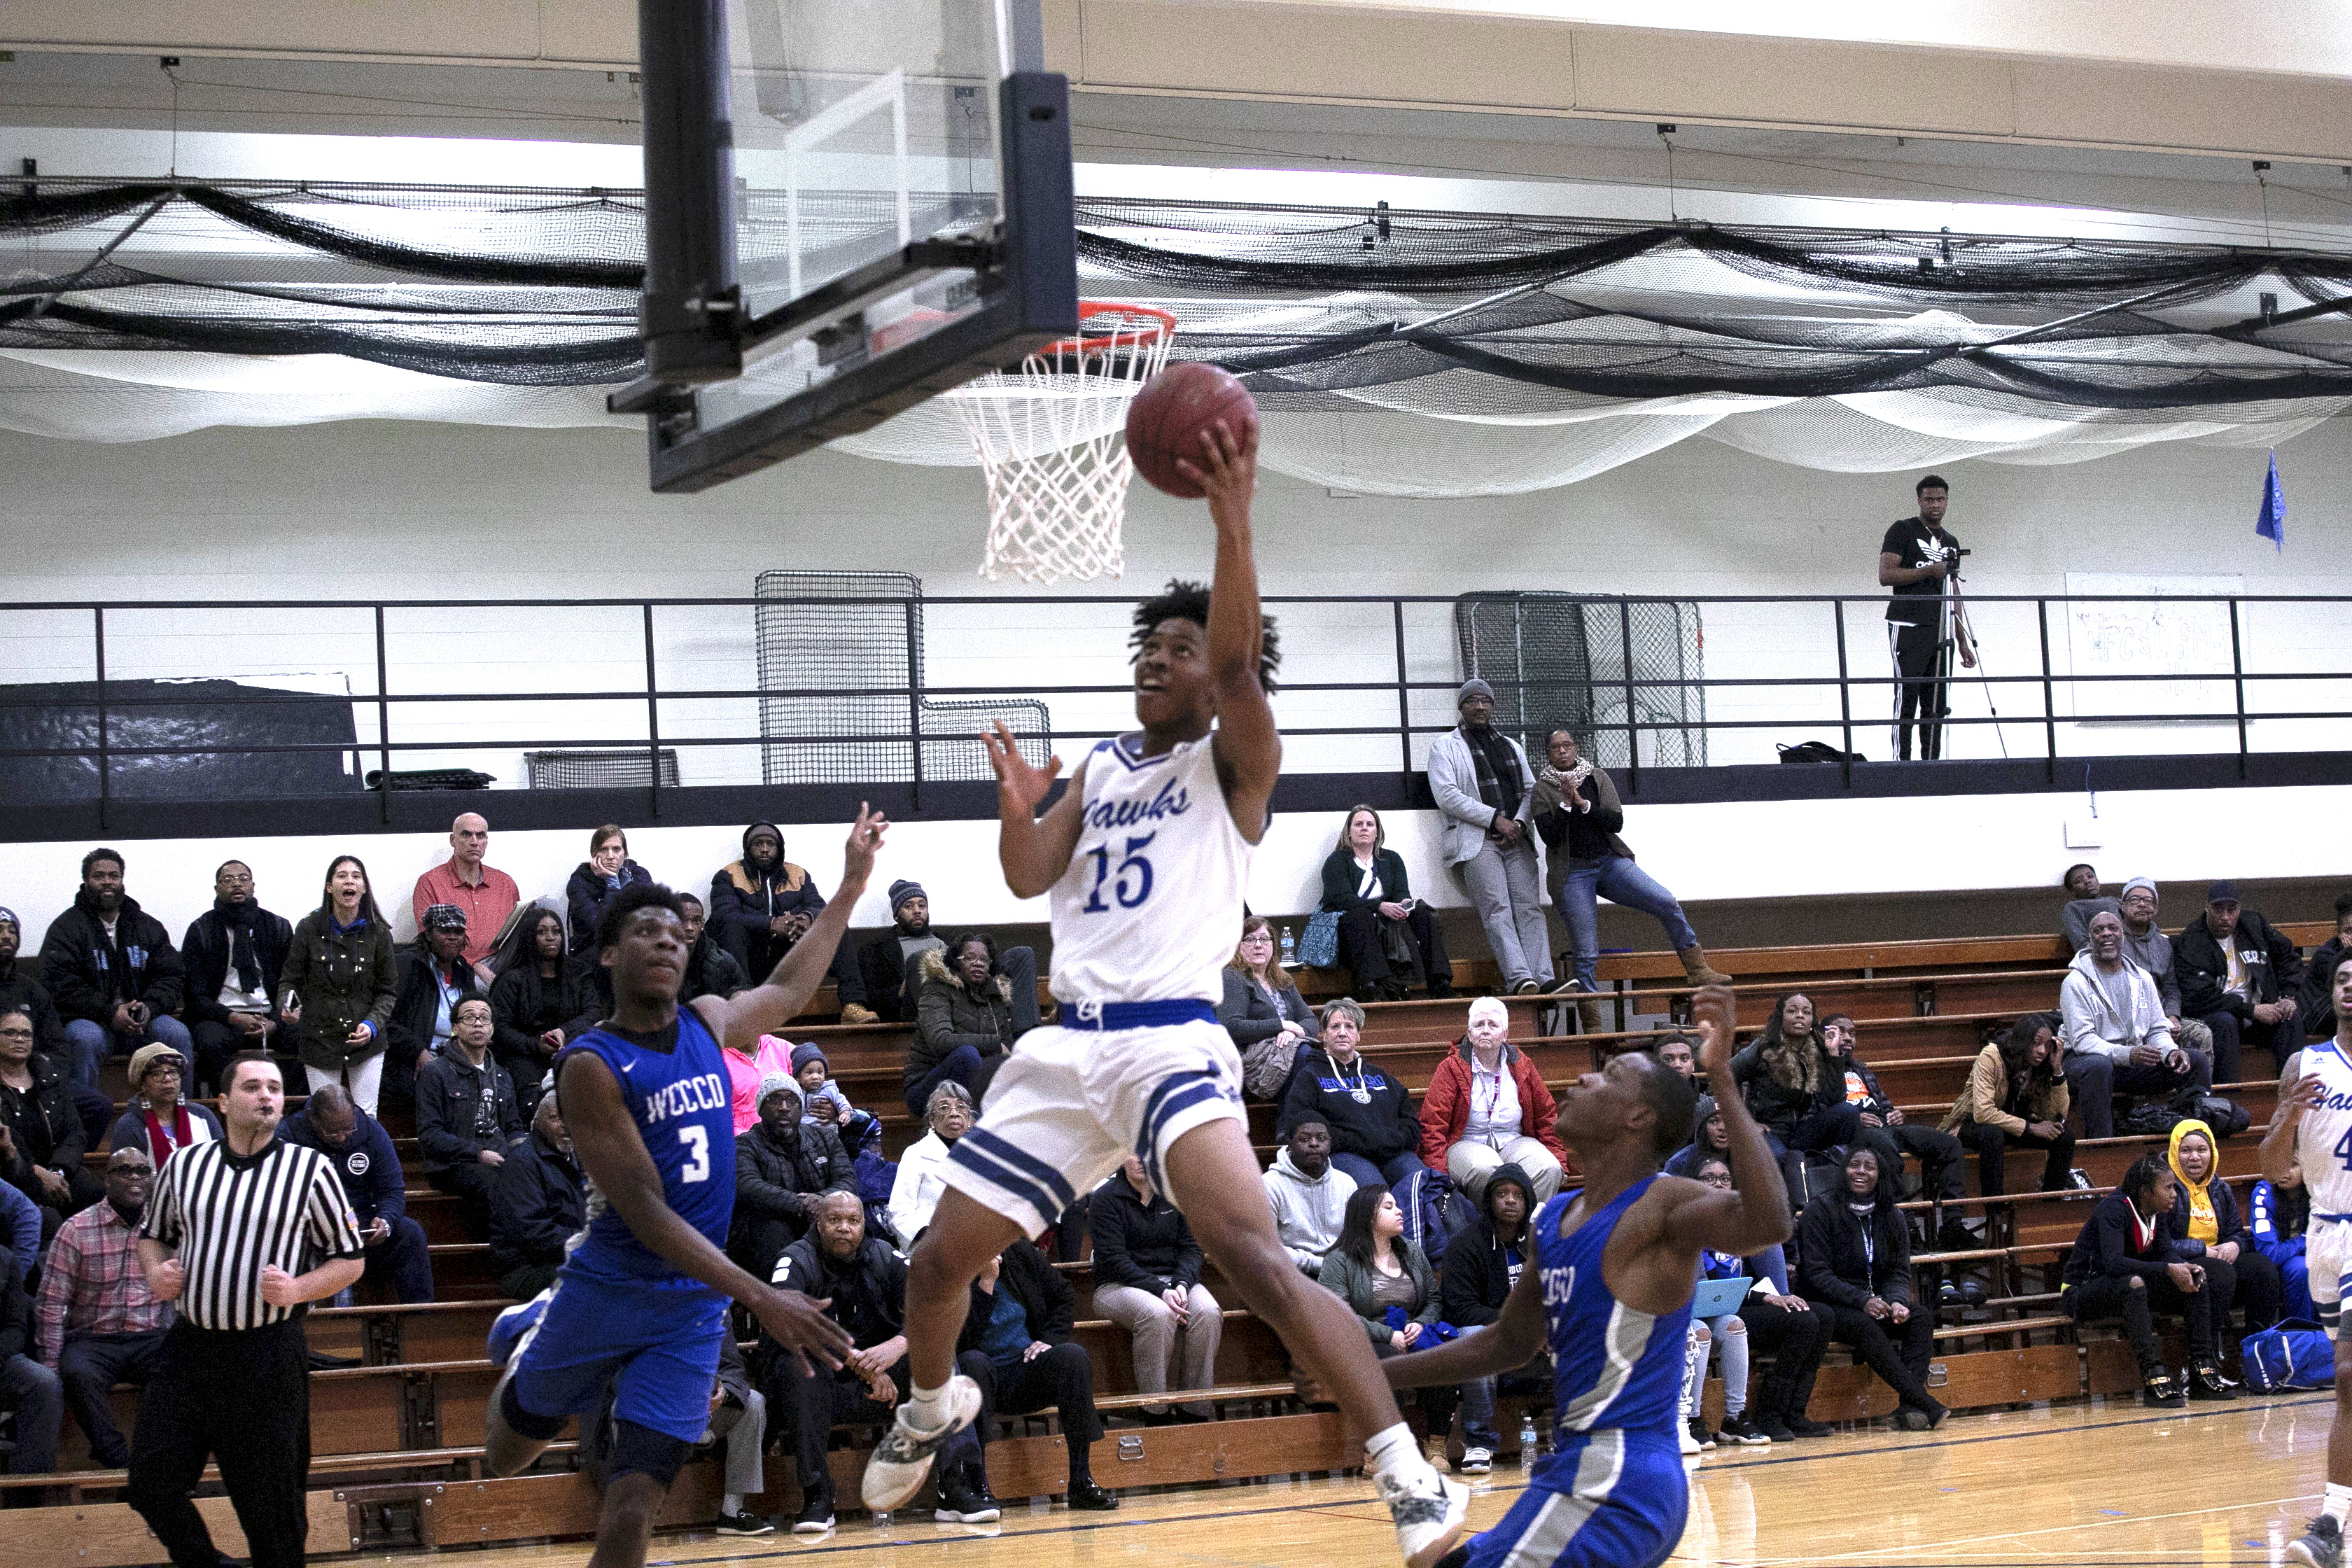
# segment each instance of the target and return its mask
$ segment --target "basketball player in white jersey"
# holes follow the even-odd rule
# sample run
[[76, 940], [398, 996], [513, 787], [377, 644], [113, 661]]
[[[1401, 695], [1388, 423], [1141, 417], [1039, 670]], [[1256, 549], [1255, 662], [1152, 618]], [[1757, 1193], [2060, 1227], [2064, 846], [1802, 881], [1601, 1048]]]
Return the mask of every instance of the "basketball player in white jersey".
[[2330, 990], [2336, 1023], [2334, 1040], [2307, 1044], [2293, 1064], [2301, 1075], [2284, 1097], [2260, 1148], [2263, 1175], [2273, 1184], [2285, 1184], [2298, 1166], [2311, 1203], [2306, 1244], [2309, 1295], [2329, 1339], [2336, 1342], [2336, 1407], [2328, 1442], [2324, 1510], [2286, 1550], [2288, 1559], [2310, 1568], [2342, 1568], [2347, 1519], [2352, 1516], [2352, 1384], [2339, 1337], [2339, 1318], [2347, 1287], [2352, 1285], [2352, 962], [2338, 967]]
[[1251, 853], [1265, 829], [1282, 751], [1268, 696], [1277, 656], [1262, 618], [1249, 529], [1258, 431], [1254, 420], [1238, 431], [1218, 423], [1183, 471], [1205, 490], [1217, 540], [1213, 586], [1176, 583], [1135, 615], [1133, 681], [1139, 730], [1093, 748], [1051, 810], [1035, 815], [1061, 764], [1028, 765], [1002, 723], [986, 738], [1000, 786], [1000, 860], [1016, 896], [1050, 895], [1054, 992], [1062, 1022], [1027, 1033], [992, 1081], [981, 1120], [957, 1144], [945, 1168], [946, 1192], [910, 1258], [905, 1323], [913, 1391], [866, 1470], [861, 1495], [869, 1510], [898, 1509], [919, 1489], [935, 1452], [979, 1412], [979, 1390], [953, 1369], [971, 1280], [1013, 1239], [1036, 1234], [1134, 1153], [1187, 1217], [1204, 1252], [1370, 1438], [1364, 1464], [1390, 1509], [1409, 1568], [1431, 1568], [1461, 1534], [1467, 1491], [1441, 1479], [1416, 1447], [1360, 1324], [1343, 1302], [1298, 1271], [1278, 1241], [1245, 1127], [1238, 1053], [1213, 1011], [1241, 923]]

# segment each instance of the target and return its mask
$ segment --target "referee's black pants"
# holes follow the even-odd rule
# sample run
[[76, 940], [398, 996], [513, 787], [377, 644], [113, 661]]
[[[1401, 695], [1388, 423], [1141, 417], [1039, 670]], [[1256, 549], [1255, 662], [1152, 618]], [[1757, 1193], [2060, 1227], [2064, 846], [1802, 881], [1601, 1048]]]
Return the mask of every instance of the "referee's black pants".
[[173, 1324], [142, 1400], [132, 1441], [126, 1499], [163, 1544], [176, 1568], [220, 1568], [223, 1559], [191, 1498], [208, 1459], [215, 1461], [247, 1540], [251, 1568], [301, 1568], [305, 1559], [310, 1406], [304, 1335], [299, 1320], [247, 1331], [206, 1331], [182, 1320]]

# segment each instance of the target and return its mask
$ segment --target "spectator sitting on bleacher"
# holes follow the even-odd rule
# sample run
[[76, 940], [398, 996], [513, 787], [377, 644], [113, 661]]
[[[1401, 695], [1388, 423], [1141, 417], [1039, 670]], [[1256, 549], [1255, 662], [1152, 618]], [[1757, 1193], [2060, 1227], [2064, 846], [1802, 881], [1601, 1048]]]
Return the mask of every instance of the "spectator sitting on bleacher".
[[1012, 983], [1003, 969], [994, 939], [982, 931], [962, 935], [947, 950], [924, 952], [916, 961], [919, 980], [916, 1029], [904, 1073], [906, 1102], [910, 1112], [919, 1111], [940, 1084], [951, 1080], [970, 1089], [977, 1102], [1019, 1037]]
[[[1726, 1416], [1719, 1436], [1737, 1445], [1750, 1446], [1832, 1434], [1832, 1426], [1811, 1420], [1806, 1412], [1825, 1346], [1823, 1317], [1790, 1287], [1783, 1247], [1778, 1243], [1748, 1258], [1705, 1250], [1700, 1257], [1700, 1279], [1749, 1279], [1749, 1291], [1736, 1311], [1705, 1321], [1721, 1360]], [[1710, 1153], [1701, 1162], [1696, 1179], [1720, 1191], [1733, 1186], [1730, 1168], [1724, 1156]], [[1751, 1350], [1772, 1356], [1772, 1365], [1758, 1393], [1752, 1414], [1746, 1404]]]
[[365, 867], [357, 857], [337, 856], [328, 868], [319, 908], [296, 924], [281, 973], [281, 1016], [293, 1032], [310, 1092], [341, 1080], [348, 1070], [353, 1102], [372, 1116], [377, 1111], [390, 1036], [388, 1030], [400, 984], [390, 928], [373, 900]]
[[2276, 1184], [2265, 1179], [2257, 1181], [2251, 1194], [2249, 1228], [2254, 1247], [2278, 1269], [2281, 1283], [2280, 1310], [2283, 1320], [2316, 1321], [2309, 1292], [2306, 1252], [2309, 1199], [2297, 1170], [2290, 1181]]
[[571, 936], [569, 951], [574, 953], [585, 952], [595, 947], [595, 936], [604, 910], [616, 893], [630, 886], [649, 883], [652, 879], [646, 869], [629, 858], [625, 831], [616, 824], [604, 824], [593, 831], [589, 858], [572, 871], [565, 887]]
[[1413, 971], [1410, 958], [1401, 963], [1391, 956], [1391, 932], [1402, 932], [1405, 940], [1394, 948], [1401, 959], [1410, 947], [1426, 977], [1429, 996], [1438, 998], [1453, 995], [1451, 966], [1444, 951], [1442, 931], [1427, 903], [1413, 899], [1402, 858], [1386, 847], [1379, 813], [1367, 805], [1350, 810], [1340, 838], [1322, 865], [1319, 910], [1339, 913], [1339, 938], [1342, 960], [1350, 973], [1350, 994], [1363, 1000], [1402, 1000], [1407, 996]]
[[1881, 1172], [1877, 1154], [1864, 1144], [1847, 1151], [1840, 1187], [1806, 1205], [1797, 1228], [1801, 1293], [1822, 1318], [1826, 1338], [1850, 1347], [1899, 1397], [1898, 1424], [1909, 1430], [1927, 1430], [1940, 1424], [1948, 1411], [1926, 1390], [1935, 1323], [1933, 1308], [1914, 1299], [1908, 1227], [1897, 1208], [1894, 1184]]
[[2071, 952], [2078, 952], [2087, 944], [2089, 920], [2099, 911], [2119, 911], [2119, 900], [2099, 895], [2100, 881], [2095, 868], [2085, 862], [2068, 867], [2061, 881], [2070, 899], [2062, 909], [2062, 932]]
[[679, 892], [681, 917], [688, 950], [678, 999], [681, 1005], [706, 994], [729, 998], [750, 984], [750, 979], [734, 955], [712, 937], [708, 928], [704, 901], [692, 892]]
[[[19, 1189], [5, 1180], [0, 1180], [0, 1245], [15, 1253], [29, 1277], [41, 1267], [44, 1247], [43, 1210]], [[0, 1127], [0, 1144], [13, 1144], [4, 1126]], [[12, 1163], [13, 1156], [0, 1152], [0, 1169]]]
[[1320, 1039], [1295, 1071], [1277, 1116], [1276, 1138], [1285, 1142], [1303, 1121], [1320, 1121], [1330, 1132], [1331, 1163], [1348, 1173], [1358, 1186], [1402, 1181], [1421, 1163], [1420, 1150], [1426, 1136], [1409, 1090], [1391, 1074], [1384, 1072], [1359, 1053], [1363, 1008], [1344, 997], [1325, 1005]]
[[[20, 958], [21, 924], [15, 911], [0, 906], [0, 1009], [26, 1011], [35, 1021], [37, 1050], [68, 1068], [73, 1059], [71, 1046], [51, 996], [37, 976], [34, 964]], [[2333, 1034], [2332, 1010], [2325, 1016], [2329, 1019], [2326, 1033]]]
[[1422, 1106], [1420, 1155], [1429, 1168], [1445, 1174], [1475, 1203], [1482, 1201], [1487, 1176], [1504, 1163], [1517, 1163], [1530, 1179], [1538, 1203], [1547, 1201], [1560, 1189], [1568, 1155], [1555, 1130], [1556, 1101], [1532, 1061], [1508, 1039], [1509, 1012], [1500, 997], [1480, 997], [1470, 1005], [1465, 1035], [1435, 1068]]
[[2159, 902], [2156, 884], [2143, 876], [2126, 881], [2116, 907], [2124, 923], [2123, 953], [2147, 971], [2156, 983], [2160, 1001], [2176, 1042], [2185, 1049], [2210, 1053], [2214, 1042], [2210, 1029], [2200, 1019], [2183, 1016], [2173, 943], [2158, 924]]
[[792, 1047], [788, 1063], [803, 1101], [803, 1121], [822, 1123], [838, 1130], [856, 1112], [845, 1094], [832, 1079], [828, 1056], [816, 1042], [803, 1042]]
[[59, 1014], [73, 1053], [64, 1066], [75, 1081], [94, 1089], [109, 1050], [124, 1056], [152, 1037], [172, 1046], [185, 1058], [184, 1082], [195, 1082], [193, 1039], [176, 1016], [184, 994], [184, 966], [164, 927], [124, 892], [124, 862], [120, 852], [99, 847], [82, 857], [80, 886], [70, 907], [51, 921], [41, 947], [42, 982]]
[[382, 1071], [381, 1103], [395, 1110], [411, 1110], [416, 1105], [416, 1076], [426, 1058], [442, 1051], [454, 1031], [457, 1005], [471, 997], [488, 1000], [473, 965], [463, 956], [467, 939], [465, 910], [454, 905], [429, 906], [420, 918], [419, 942], [404, 955], [395, 1000], [389, 1016], [388, 1047]]
[[857, 1192], [850, 1158], [831, 1126], [803, 1121], [802, 1096], [794, 1080], [785, 1072], [770, 1072], [759, 1086], [757, 1123], [738, 1137], [736, 1144], [736, 1200], [730, 1251], [740, 1266], [756, 1277], [768, 1277], [784, 1248], [805, 1234], [824, 1194], [833, 1191]]
[[2224, 879], [2208, 889], [2206, 910], [2174, 940], [2175, 964], [2184, 1015], [2197, 1016], [2213, 1032], [2210, 1082], [2240, 1082], [2241, 1043], [2270, 1047], [2274, 1062], [2282, 1063], [2302, 1045], [2296, 998], [2303, 970], [2294, 945], [2270, 925], [2258, 910], [2242, 908], [2234, 884]]
[[372, 1278], [388, 1283], [394, 1300], [402, 1304], [433, 1302], [435, 1290], [428, 1244], [420, 1224], [405, 1213], [404, 1173], [390, 1135], [380, 1123], [359, 1109], [342, 1085], [330, 1084], [312, 1092], [301, 1111], [281, 1120], [277, 1135], [286, 1142], [319, 1151], [333, 1167], [366, 1247], [362, 1283]]
[[1955, 1202], [1964, 1196], [1963, 1150], [1958, 1139], [1936, 1128], [1908, 1121], [1881, 1088], [1874, 1073], [1855, 1055], [1857, 1026], [1850, 1016], [1837, 1013], [1822, 1021], [1819, 1032], [1832, 1068], [1842, 1076], [1845, 1100], [1856, 1110], [1861, 1124], [1856, 1139], [1879, 1150], [1883, 1168], [1900, 1180], [1904, 1154], [1918, 1158], [1923, 1174], [1918, 1194], [1927, 1196], [1931, 1189], [1940, 1202]]
[[970, 1089], [950, 1079], [932, 1089], [923, 1110], [928, 1132], [901, 1152], [887, 1206], [888, 1221], [904, 1245], [909, 1246], [928, 1225], [944, 1190], [943, 1169], [950, 1148], [976, 1121], [976, 1100]]
[[1222, 995], [1215, 1010], [1243, 1059], [1243, 1088], [1255, 1098], [1271, 1100], [1282, 1091], [1320, 1033], [1316, 1014], [1278, 965], [1273, 924], [1262, 915], [1245, 917], [1235, 952], [1223, 971]]
[[[1152, 1184], [1140, 1157], [1129, 1153], [1120, 1170], [1094, 1191], [1089, 1207], [1095, 1309], [1129, 1333], [1138, 1393], [1160, 1396], [1171, 1387], [1170, 1362], [1176, 1361], [1174, 1385], [1178, 1390], [1214, 1386], [1214, 1363], [1222, 1335], [1222, 1308], [1200, 1280], [1204, 1256], [1184, 1217]], [[1207, 1407], [1172, 1406], [1155, 1401], [1141, 1409], [1147, 1426], [1211, 1419]], [[1331, 1264], [1327, 1256], [1324, 1271], [1327, 1281]]]
[[2058, 1191], [2068, 1187], [2075, 1138], [2066, 1126], [2071, 1094], [2060, 1067], [2059, 1020], [2055, 1014], [2030, 1014], [2017, 1020], [2000, 1040], [1983, 1046], [1971, 1067], [1969, 1079], [1942, 1123], [1942, 1131], [1956, 1135], [1978, 1152], [1980, 1194], [1990, 1196], [2005, 1193], [2005, 1152], [2011, 1142], [2047, 1151], [2039, 1190]]
[[[911, 1384], [905, 1357], [905, 1259], [886, 1242], [866, 1235], [863, 1208], [853, 1194], [833, 1193], [822, 1199], [813, 1228], [779, 1256], [772, 1283], [829, 1303], [826, 1314], [850, 1332], [856, 1346], [844, 1366], [831, 1373], [781, 1347], [763, 1331], [753, 1360], [772, 1419], [789, 1430], [803, 1505], [793, 1525], [794, 1533], [821, 1534], [834, 1524], [834, 1491], [827, 1455], [831, 1428], [840, 1423], [886, 1426]], [[977, 1439], [968, 1427], [950, 1440], [940, 1464], [941, 1517], [976, 1523], [997, 1516], [969, 1492], [968, 1470], [977, 1468]]]
[[[1793, 1211], [1805, 1203], [1805, 1154], [1822, 1154], [1856, 1142], [1862, 1129], [1860, 1110], [1844, 1100], [1843, 1079], [1828, 1059], [1815, 1031], [1815, 1006], [1808, 994], [1796, 991], [1781, 996], [1756, 1040], [1735, 1054], [1729, 1066], [1735, 1084], [1781, 1164]], [[1727, 1089], [1717, 1084], [1717, 1098]]]
[[1331, 1162], [1329, 1131], [1323, 1121], [1310, 1117], [1296, 1122], [1263, 1178], [1279, 1239], [1301, 1271], [1311, 1277], [1319, 1273], [1324, 1256], [1337, 1240], [1347, 1201], [1359, 1187], [1355, 1178]]
[[1700, 1163], [1707, 1158], [1729, 1159], [1729, 1142], [1727, 1129], [1715, 1098], [1702, 1094], [1696, 1100], [1694, 1112], [1694, 1131], [1691, 1142], [1668, 1158], [1664, 1167], [1665, 1173], [1695, 1179]]
[[2116, 1188], [2099, 1202], [2074, 1243], [2062, 1270], [2063, 1306], [2078, 1324], [2120, 1319], [2132, 1344], [2142, 1378], [2144, 1403], [2174, 1409], [2185, 1405], [2180, 1384], [2169, 1373], [2152, 1319], [2153, 1311], [2179, 1312], [2185, 1318], [2189, 1361], [2189, 1394], [2202, 1400], [2232, 1398], [2234, 1391], [2220, 1375], [2215, 1359], [2214, 1299], [2202, 1266], [2181, 1252], [2175, 1208], [2176, 1181], [2164, 1156], [2152, 1153], [2137, 1160]]
[[1073, 1510], [1105, 1511], [1118, 1508], [1118, 1499], [1094, 1483], [1090, 1468], [1090, 1448], [1106, 1431], [1095, 1402], [1091, 1363], [1084, 1348], [1074, 1342], [1074, 1291], [1041, 1252], [1026, 1239], [1014, 1239], [975, 1279], [958, 1346], [957, 1369], [979, 1384], [982, 1405], [971, 1428], [983, 1447], [977, 1496], [985, 1496], [984, 1446], [996, 1416], [1030, 1414], [1052, 1406], [1060, 1417], [1068, 1466], [1067, 1503]]
[[[1339, 1238], [1326, 1258], [1318, 1282], [1348, 1303], [1380, 1359], [1431, 1349], [1438, 1342], [1433, 1330], [1440, 1319], [1441, 1300], [1435, 1269], [1422, 1250], [1403, 1235], [1404, 1216], [1389, 1188], [1376, 1184], [1360, 1188], [1348, 1201]], [[1422, 1386], [1410, 1396], [1404, 1389], [1396, 1390], [1401, 1404], [1418, 1403], [1431, 1437], [1448, 1436], [1463, 1390], [1454, 1384]], [[1491, 1430], [1491, 1402], [1486, 1423]]]
[[2103, 911], [2091, 920], [2088, 945], [2074, 956], [2060, 992], [2064, 1034], [2063, 1069], [2085, 1139], [2113, 1137], [2116, 1095], [2168, 1097], [2185, 1086], [2210, 1088], [2212, 1065], [2209, 1058], [2180, 1047], [2171, 1035], [2153, 978], [2122, 953], [2123, 922], [2119, 912]]
[[153, 1298], [137, 1256], [135, 1231], [145, 1209], [153, 1174], [152, 1163], [136, 1148], [110, 1152], [105, 1173], [106, 1201], [83, 1211], [59, 1229], [42, 1269], [37, 1311], [39, 1360], [58, 1373], [68, 1405], [89, 1443], [91, 1456], [102, 1468], [121, 1468], [129, 1462], [130, 1447], [113, 1418], [110, 1391], [118, 1383], [144, 1387], [154, 1369], [171, 1316], [170, 1308]]
[[[1489, 1175], [1480, 1218], [1452, 1236], [1442, 1260], [1439, 1318], [1465, 1336], [1496, 1322], [1533, 1248], [1529, 1230], [1534, 1204], [1532, 1184], [1522, 1169], [1507, 1163]], [[1501, 1437], [1495, 1425], [1496, 1378], [1487, 1375], [1460, 1384], [1465, 1447], [1460, 1474], [1487, 1474]]]
[[103, 1185], [84, 1167], [85, 1132], [69, 1094], [63, 1067], [34, 1050], [35, 1029], [29, 1014], [19, 1010], [0, 1012], [0, 1126], [8, 1132], [10, 1151], [0, 1155], [6, 1163], [0, 1175], [45, 1211], [44, 1234], [52, 1234], [60, 1221], [100, 1200]]
[[[2331, 991], [2336, 968], [2352, 944], [2352, 890], [2339, 895], [2335, 903], [2336, 931], [2329, 940], [2318, 947], [2305, 963], [2298, 989], [2298, 1027], [2304, 1040], [2332, 1039], [2337, 1027]], [[0, 1002], [6, 999], [5, 983], [0, 983]]]
[[474, 969], [478, 987], [486, 992], [496, 974], [488, 960], [508, 921], [522, 900], [512, 877], [485, 864], [489, 831], [485, 816], [469, 811], [455, 817], [449, 836], [451, 858], [421, 873], [414, 887], [412, 908], [423, 931], [425, 911], [437, 906], [456, 907], [465, 918], [466, 940], [462, 957]]
[[2208, 1270], [2217, 1331], [2232, 1307], [2242, 1310], [2248, 1333], [2272, 1326], [2280, 1319], [2281, 1283], [2276, 1267], [2258, 1249], [2229, 1183], [2219, 1176], [2216, 1143], [2209, 1123], [2189, 1118], [2173, 1126], [2168, 1146], [2168, 1164], [2176, 1179], [2175, 1223], [2183, 1254], [2202, 1262]]
[[[946, 942], [931, 927], [927, 890], [919, 882], [903, 879], [892, 883], [887, 890], [893, 922], [891, 929], [866, 941], [857, 949], [856, 960], [868, 1006], [885, 1023], [908, 1023], [915, 1019], [919, 982], [917, 962], [922, 952], [945, 949]], [[1033, 954], [1031, 980], [1034, 980]]]
[[[63, 1387], [58, 1373], [32, 1356], [37, 1345], [32, 1308], [21, 1266], [12, 1252], [0, 1252], [0, 1407], [12, 1408], [15, 1415], [15, 1443], [6, 1469], [15, 1476], [53, 1472], [65, 1405]], [[44, 1500], [38, 1492], [12, 1497], [19, 1506]]]
[[1697, 1077], [1695, 1040], [1689, 1036], [1679, 1032], [1666, 1032], [1659, 1036], [1650, 1048], [1662, 1063], [1686, 1079], [1696, 1083]]
[[[782, 832], [773, 823], [755, 822], [742, 835], [742, 858], [720, 868], [712, 878], [709, 921], [719, 941], [735, 956], [746, 973], [761, 984], [813, 925], [826, 901], [804, 868], [785, 859]], [[851, 947], [839, 946], [828, 971], [835, 982], [842, 1024], [868, 1024], [878, 1020], [867, 1005], [863, 984]]]
[[508, 1145], [525, 1132], [510, 1078], [488, 1052], [492, 1030], [488, 999], [469, 994], [453, 1007], [453, 1031], [446, 1049], [431, 1055], [418, 1072], [415, 1086], [415, 1111], [420, 1163], [432, 1186], [460, 1198], [469, 1232], [479, 1241], [489, 1235], [489, 1195]]
[[504, 1162], [497, 1170], [490, 1194], [490, 1258], [503, 1296], [526, 1301], [552, 1284], [572, 1237], [585, 1226], [586, 1182], [562, 1117], [558, 1097], [551, 1092], [539, 1100], [528, 1136], [508, 1146]]
[[106, 1142], [110, 1150], [133, 1146], [148, 1155], [158, 1171], [178, 1149], [221, 1137], [220, 1122], [209, 1108], [184, 1097], [183, 1061], [170, 1047], [158, 1044], [147, 1045], [132, 1055], [128, 1075], [132, 1100], [110, 1129]]
[[253, 871], [242, 861], [232, 859], [216, 868], [215, 907], [190, 923], [184, 936], [182, 954], [185, 966], [184, 1003], [194, 1056], [194, 1072], [185, 1087], [192, 1097], [219, 1081], [229, 1058], [248, 1051], [274, 1052], [273, 1040], [282, 1024], [276, 1002], [285, 957], [292, 942], [289, 921], [257, 905]]
[[554, 910], [538, 907], [517, 921], [499, 961], [499, 975], [488, 990], [493, 1022], [492, 1053], [512, 1079], [521, 1103], [535, 1104], [550, 1065], [565, 1044], [593, 1026], [605, 1015], [601, 997], [584, 973], [566, 961], [563, 920]]

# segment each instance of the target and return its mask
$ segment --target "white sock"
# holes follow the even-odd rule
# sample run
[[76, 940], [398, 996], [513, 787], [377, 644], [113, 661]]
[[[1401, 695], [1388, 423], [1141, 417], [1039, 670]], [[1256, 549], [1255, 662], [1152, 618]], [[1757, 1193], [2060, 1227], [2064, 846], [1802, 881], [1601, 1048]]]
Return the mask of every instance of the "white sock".
[[1410, 1426], [1401, 1420], [1390, 1427], [1373, 1436], [1365, 1443], [1366, 1468], [1372, 1475], [1391, 1474], [1417, 1463], [1426, 1467], [1427, 1461], [1414, 1439]]
[[2352, 1485], [2343, 1485], [2331, 1482], [2326, 1484], [2323, 1512], [2343, 1525], [2352, 1517]]
[[727, 1515], [739, 1515], [742, 1512], [743, 1496], [740, 1492], [729, 1491], [724, 1494], [721, 1513]]
[[947, 1401], [948, 1387], [945, 1384], [932, 1388], [911, 1386], [905, 1411], [908, 1423], [917, 1429], [928, 1431], [942, 1426], [950, 1415]]

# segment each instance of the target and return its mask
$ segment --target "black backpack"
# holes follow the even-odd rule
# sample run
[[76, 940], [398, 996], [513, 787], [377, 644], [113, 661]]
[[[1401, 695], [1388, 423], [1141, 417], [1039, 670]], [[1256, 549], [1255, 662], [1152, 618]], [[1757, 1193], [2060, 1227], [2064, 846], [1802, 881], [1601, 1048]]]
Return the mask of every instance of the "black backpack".
[[1863, 762], [1867, 760], [1861, 752], [1844, 752], [1823, 741], [1806, 741], [1793, 745], [1776, 745], [1779, 761], [1783, 763], [1799, 763]]

